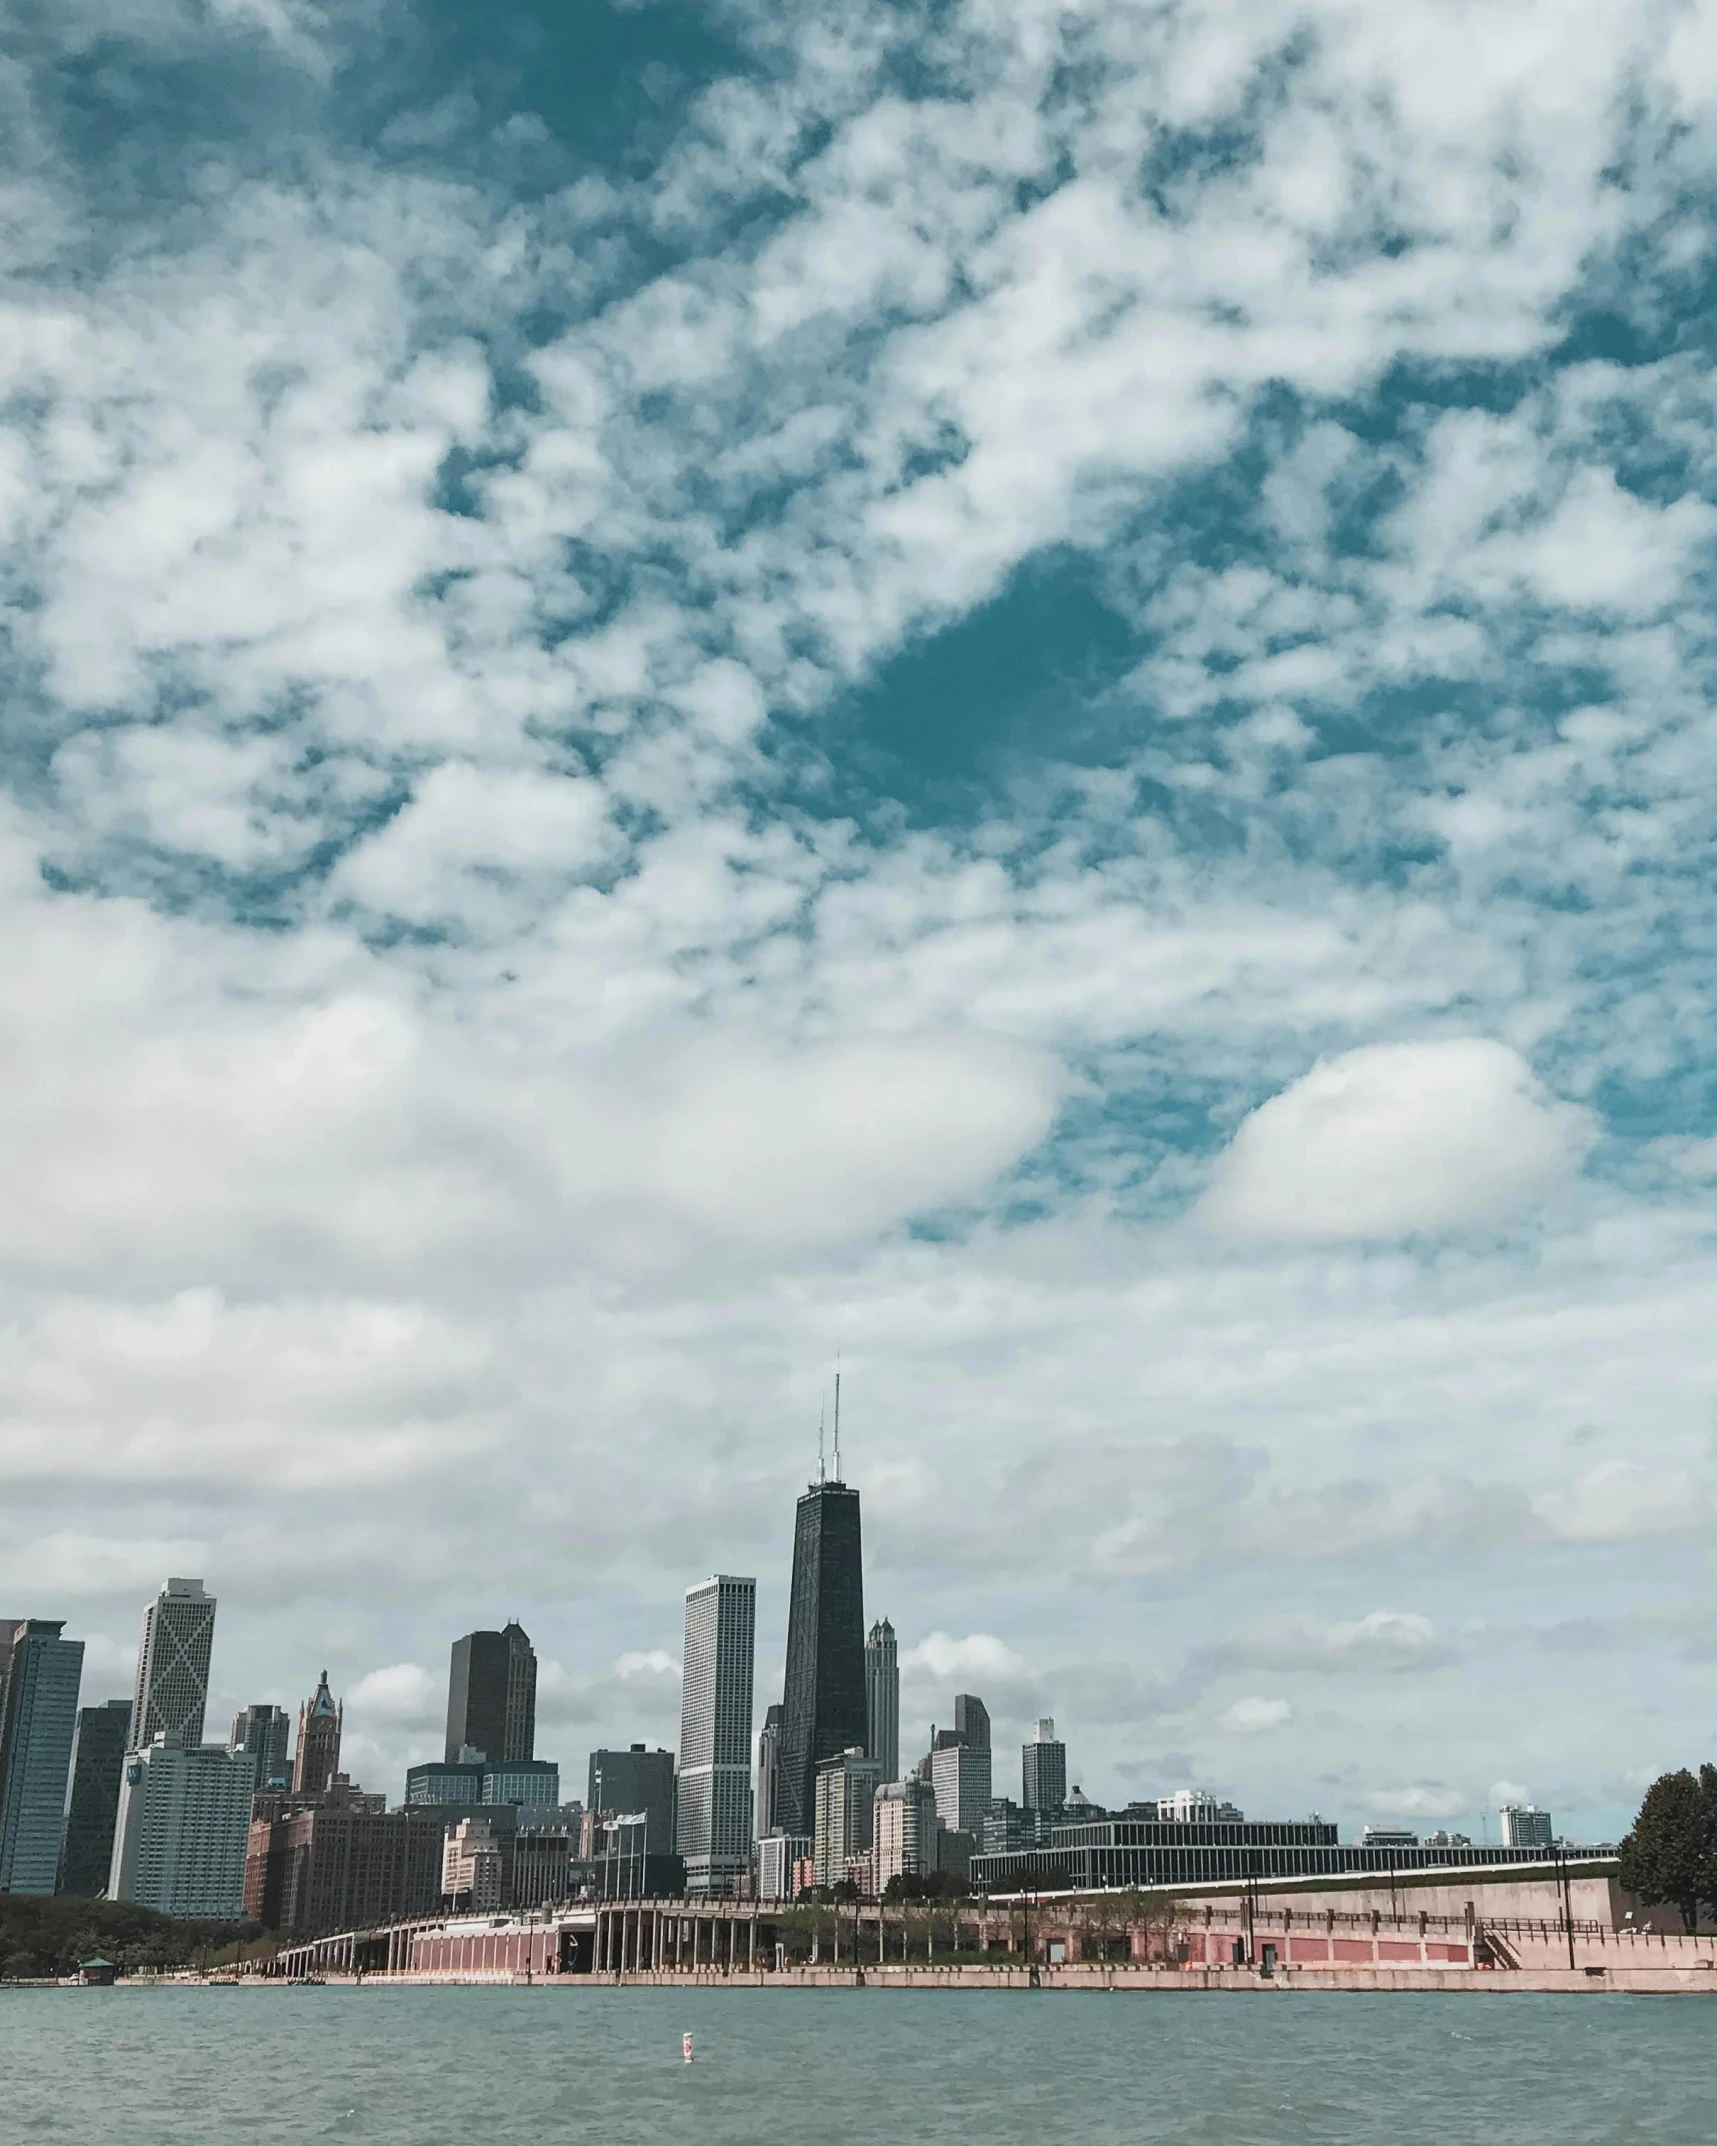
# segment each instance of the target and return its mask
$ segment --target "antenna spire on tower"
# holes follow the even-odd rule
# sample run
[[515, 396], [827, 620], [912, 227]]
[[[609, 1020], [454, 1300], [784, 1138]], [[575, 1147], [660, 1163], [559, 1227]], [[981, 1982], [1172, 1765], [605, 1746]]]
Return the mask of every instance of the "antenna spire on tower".
[[840, 1392], [841, 1382], [840, 1359], [837, 1353], [837, 1366], [834, 1385], [834, 1445], [835, 1479], [837, 1483], [842, 1480], [840, 1454]]
[[820, 1485], [825, 1479], [825, 1442], [826, 1402], [820, 1404], [819, 1417], [818, 1452], [818, 1481]]

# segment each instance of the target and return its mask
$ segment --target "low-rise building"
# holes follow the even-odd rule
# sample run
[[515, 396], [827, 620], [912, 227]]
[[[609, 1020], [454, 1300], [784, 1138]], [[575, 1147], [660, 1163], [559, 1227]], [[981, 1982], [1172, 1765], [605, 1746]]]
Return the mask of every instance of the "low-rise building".
[[446, 1817], [440, 1808], [407, 1808], [389, 1813], [318, 1801], [310, 1807], [255, 1821], [249, 1828], [248, 1851], [242, 1865], [244, 1912], [268, 1928], [290, 1931], [348, 1928], [436, 1912], [441, 1903]]

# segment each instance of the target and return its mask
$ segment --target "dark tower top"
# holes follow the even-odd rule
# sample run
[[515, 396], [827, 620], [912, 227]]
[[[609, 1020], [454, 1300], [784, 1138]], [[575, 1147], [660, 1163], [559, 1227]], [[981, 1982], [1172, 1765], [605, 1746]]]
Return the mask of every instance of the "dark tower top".
[[788, 1630], [775, 1825], [789, 1833], [808, 1837], [814, 1832], [816, 1767], [820, 1761], [867, 1742], [867, 1716], [860, 1507], [858, 1492], [837, 1480], [813, 1484], [798, 1502]]
[[300, 1709], [292, 1788], [297, 1795], [322, 1794], [339, 1768], [343, 1708], [334, 1701], [324, 1669], [315, 1694]]
[[445, 1753], [446, 1763], [458, 1763], [464, 1747], [480, 1751], [492, 1765], [533, 1758], [537, 1661], [527, 1635], [515, 1620], [502, 1631], [475, 1631], [455, 1641], [452, 1648]]

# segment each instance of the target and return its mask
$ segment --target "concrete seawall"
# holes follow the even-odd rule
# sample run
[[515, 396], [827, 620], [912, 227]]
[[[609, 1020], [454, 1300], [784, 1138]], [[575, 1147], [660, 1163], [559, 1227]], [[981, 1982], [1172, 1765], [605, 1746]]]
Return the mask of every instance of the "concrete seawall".
[[[1289, 1968], [1267, 1977], [1243, 1968], [1141, 1969], [1117, 1967], [1040, 1968], [1035, 1983], [1025, 1969], [870, 1966], [858, 1978], [850, 1968], [819, 1967], [778, 1972], [638, 1972], [527, 1977], [505, 1973], [400, 1973], [326, 1977], [327, 1986], [375, 1990], [396, 1987], [529, 1987], [573, 1992], [597, 1988], [760, 1989], [849, 1989], [916, 1991], [1015, 1990], [1025, 1993], [1180, 1994], [1196, 1991], [1243, 1993], [1262, 1998], [1313, 1992], [1434, 1992], [1447, 1995], [1492, 1996], [1539, 1994], [1658, 1994], [1717, 1995], [1717, 1972], [1702, 1969], [1625, 1967], [1596, 1972], [1543, 1969], [1519, 1971], [1424, 1967]], [[300, 1985], [254, 1979], [251, 1986], [287, 1988]]]

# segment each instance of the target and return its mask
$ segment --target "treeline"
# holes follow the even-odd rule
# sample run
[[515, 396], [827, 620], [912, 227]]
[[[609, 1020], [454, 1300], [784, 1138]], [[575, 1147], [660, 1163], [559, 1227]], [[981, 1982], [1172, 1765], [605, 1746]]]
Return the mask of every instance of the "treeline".
[[1621, 1846], [1619, 1881], [1647, 1906], [1666, 1904], [1677, 1908], [1688, 1931], [1697, 1930], [1702, 1912], [1717, 1919], [1717, 1767], [1704, 1763], [1697, 1774], [1685, 1769], [1660, 1776], [1647, 1791], [1632, 1830]]
[[133, 1904], [62, 1895], [39, 1897], [0, 1892], [0, 1978], [13, 1980], [72, 1975], [88, 1960], [101, 1956], [129, 1974], [141, 1969], [218, 1963], [219, 1957], [259, 1938], [255, 1924], [172, 1918]]

